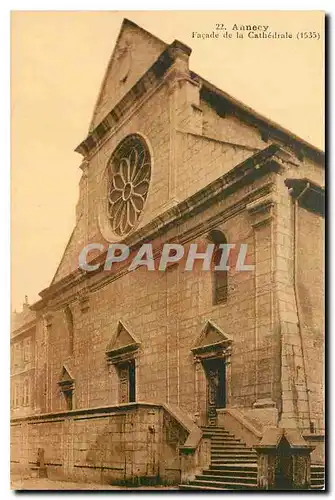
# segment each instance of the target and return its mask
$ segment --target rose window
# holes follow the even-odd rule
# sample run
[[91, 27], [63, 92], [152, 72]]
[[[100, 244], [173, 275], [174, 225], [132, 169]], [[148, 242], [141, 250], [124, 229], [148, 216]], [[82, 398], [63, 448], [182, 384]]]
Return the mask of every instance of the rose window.
[[131, 231], [136, 224], [143, 209], [147, 197], [151, 173], [151, 164], [149, 151], [145, 143], [137, 136], [130, 136], [121, 143], [116, 150], [111, 159], [109, 167], [108, 204], [108, 216], [113, 232], [117, 235], [122, 237]]

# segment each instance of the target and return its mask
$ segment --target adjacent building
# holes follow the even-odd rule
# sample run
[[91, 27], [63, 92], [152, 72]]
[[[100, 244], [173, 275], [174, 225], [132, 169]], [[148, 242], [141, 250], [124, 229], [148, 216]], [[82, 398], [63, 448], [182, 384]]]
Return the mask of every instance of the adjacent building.
[[10, 343], [11, 349], [11, 416], [13, 417], [30, 415], [34, 413], [35, 389], [35, 346], [36, 324], [36, 315], [34, 311], [30, 310], [26, 297], [22, 312], [15, 312], [12, 314], [11, 335]]

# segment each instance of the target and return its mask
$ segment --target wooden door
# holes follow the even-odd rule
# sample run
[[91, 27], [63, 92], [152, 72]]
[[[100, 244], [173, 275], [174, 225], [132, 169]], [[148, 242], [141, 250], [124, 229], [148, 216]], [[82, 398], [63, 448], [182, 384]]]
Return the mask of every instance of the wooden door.
[[204, 364], [207, 380], [207, 412], [208, 424], [215, 426], [217, 423], [217, 408], [224, 408], [226, 405], [226, 367], [224, 359], [213, 359], [211, 360], [206, 360]]

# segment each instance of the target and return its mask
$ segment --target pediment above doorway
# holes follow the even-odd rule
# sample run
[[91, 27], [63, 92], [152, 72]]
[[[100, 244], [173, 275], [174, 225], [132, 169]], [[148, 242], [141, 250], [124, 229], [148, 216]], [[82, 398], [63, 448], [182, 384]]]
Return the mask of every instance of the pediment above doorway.
[[127, 360], [133, 358], [141, 343], [137, 337], [132, 333], [129, 330], [121, 321], [119, 321], [115, 333], [106, 348], [106, 355], [110, 363], [116, 363]]
[[230, 335], [226, 333], [219, 327], [213, 322], [209, 320], [206, 323], [200, 335], [191, 350], [194, 355], [200, 355], [223, 354], [229, 350], [232, 343], [232, 339]]

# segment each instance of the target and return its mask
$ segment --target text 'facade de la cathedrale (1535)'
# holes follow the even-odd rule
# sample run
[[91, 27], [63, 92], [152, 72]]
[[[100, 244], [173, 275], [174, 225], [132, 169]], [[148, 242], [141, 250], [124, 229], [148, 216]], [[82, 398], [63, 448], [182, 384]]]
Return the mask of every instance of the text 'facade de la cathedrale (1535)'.
[[[96, 102], [88, 134], [75, 151], [82, 155], [80, 189], [75, 226], [51, 285], [40, 293], [40, 300], [14, 317], [11, 338], [12, 357], [11, 390], [11, 468], [69, 480], [129, 485], [174, 484], [183, 489], [292, 489], [323, 488], [324, 382], [323, 254], [324, 250], [324, 153], [245, 106], [190, 70], [191, 49], [177, 40], [168, 45], [130, 21], [124, 20]], [[203, 271], [200, 265], [187, 272], [176, 262], [163, 271], [149, 271], [143, 266], [129, 272], [126, 261], [108, 271], [86, 272], [78, 267], [78, 255], [91, 242], [106, 245], [121, 241], [135, 251], [144, 242], [153, 244], [155, 260], [165, 243], [192, 244], [246, 244], [252, 271]], [[91, 253], [95, 263], [104, 255]]]

